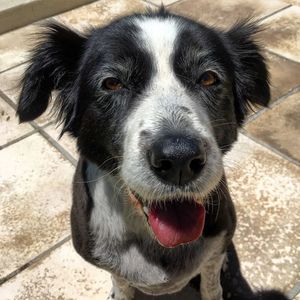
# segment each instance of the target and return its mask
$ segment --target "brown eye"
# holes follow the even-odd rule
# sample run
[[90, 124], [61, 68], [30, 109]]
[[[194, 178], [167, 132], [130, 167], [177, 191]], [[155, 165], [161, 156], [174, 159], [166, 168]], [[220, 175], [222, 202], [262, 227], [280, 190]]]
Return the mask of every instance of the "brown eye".
[[218, 79], [217, 74], [212, 71], [206, 71], [200, 76], [199, 83], [203, 86], [211, 86], [217, 83]]
[[108, 77], [110, 78], [106, 78], [103, 82], [103, 87], [108, 90], [115, 91], [119, 90], [123, 88], [123, 85], [119, 79], [112, 77]]

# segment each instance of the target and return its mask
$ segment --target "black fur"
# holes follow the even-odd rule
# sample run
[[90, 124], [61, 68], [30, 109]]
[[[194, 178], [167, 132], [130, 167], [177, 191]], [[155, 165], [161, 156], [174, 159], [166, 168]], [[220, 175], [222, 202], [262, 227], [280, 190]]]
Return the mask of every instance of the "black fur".
[[235, 103], [237, 119], [238, 123], [241, 125], [244, 120], [246, 115], [253, 105], [267, 106], [270, 98], [269, 79], [268, 71], [265, 64], [265, 60], [261, 53], [261, 51], [258, 43], [254, 41], [256, 34], [262, 29], [256, 24], [248, 20], [239, 22], [228, 31], [225, 35], [225, 44], [232, 58], [232, 62], [234, 67], [234, 93], [236, 101]]

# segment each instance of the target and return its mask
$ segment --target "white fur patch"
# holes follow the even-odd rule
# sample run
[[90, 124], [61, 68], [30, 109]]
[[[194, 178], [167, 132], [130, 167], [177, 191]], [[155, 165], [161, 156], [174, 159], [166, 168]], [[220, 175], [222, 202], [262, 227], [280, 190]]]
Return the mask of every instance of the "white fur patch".
[[170, 65], [170, 57], [173, 52], [174, 47], [174, 43], [178, 34], [179, 30], [179, 26], [177, 22], [173, 19], [159, 19], [157, 18], [153, 19], [145, 18], [137, 21], [137, 25], [141, 28], [141, 37], [145, 46], [145, 48], [149, 50], [153, 56], [155, 61], [155, 65], [157, 68], [157, 74], [155, 80], [159, 81], [163, 85], [171, 83], [171, 79], [174, 79], [172, 75], [173, 74], [172, 69]]

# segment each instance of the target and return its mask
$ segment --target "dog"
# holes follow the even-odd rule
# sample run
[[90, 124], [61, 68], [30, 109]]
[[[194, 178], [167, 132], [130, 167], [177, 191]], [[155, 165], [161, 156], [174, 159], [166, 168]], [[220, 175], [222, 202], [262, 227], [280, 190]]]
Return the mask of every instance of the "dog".
[[[236, 225], [236, 217], [233, 203], [228, 190], [223, 165], [223, 156], [232, 146], [251, 106], [256, 105], [266, 106], [270, 98], [268, 72], [260, 48], [254, 41], [255, 34], [260, 30], [256, 23], [248, 20], [237, 23], [227, 31], [214, 28], [171, 13], [162, 8], [157, 11], [153, 11], [122, 17], [103, 27], [92, 29], [86, 34], [79, 33], [61, 24], [51, 21], [46, 24], [39, 42], [33, 50], [31, 59], [23, 78], [17, 111], [21, 123], [36, 119], [46, 111], [52, 91], [57, 91], [54, 107], [58, 120], [63, 125], [62, 134], [67, 133], [76, 138], [80, 156], [73, 183], [73, 203], [71, 211], [72, 238], [75, 249], [85, 260], [111, 273], [113, 286], [109, 299], [122, 300], [133, 300], [136, 290], [149, 295], [171, 294], [180, 291], [197, 275], [201, 275], [200, 291], [202, 300], [216, 300], [227, 299], [221, 283], [220, 274], [226, 260], [228, 248], [231, 244]], [[253, 294], [252, 299], [286, 299], [284, 295], [276, 292]]]

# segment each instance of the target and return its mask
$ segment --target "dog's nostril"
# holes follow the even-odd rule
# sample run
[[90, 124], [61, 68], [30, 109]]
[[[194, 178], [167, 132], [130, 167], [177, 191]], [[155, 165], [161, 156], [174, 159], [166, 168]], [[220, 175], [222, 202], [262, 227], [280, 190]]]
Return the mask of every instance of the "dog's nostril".
[[159, 172], [168, 171], [173, 167], [172, 161], [171, 161], [167, 159], [159, 159], [161, 158], [156, 156], [155, 152], [151, 152], [150, 155], [150, 159], [151, 165], [155, 170]]
[[159, 169], [161, 171], [169, 171], [172, 167], [173, 165], [171, 161], [169, 160], [161, 160], [159, 164], [158, 170]]
[[194, 159], [190, 162], [190, 163], [189, 167], [191, 171], [195, 174], [199, 174], [203, 168], [205, 163], [206, 162], [202, 159], [198, 158]]

